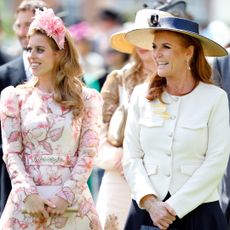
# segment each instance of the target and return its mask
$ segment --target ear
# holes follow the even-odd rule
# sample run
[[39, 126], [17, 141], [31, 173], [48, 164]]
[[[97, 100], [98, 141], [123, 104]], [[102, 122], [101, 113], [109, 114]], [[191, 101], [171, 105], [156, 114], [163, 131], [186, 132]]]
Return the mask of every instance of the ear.
[[192, 56], [193, 58], [194, 50], [194, 46], [190, 45], [186, 50], [185, 56], [186, 54], [186, 60], [191, 60]]

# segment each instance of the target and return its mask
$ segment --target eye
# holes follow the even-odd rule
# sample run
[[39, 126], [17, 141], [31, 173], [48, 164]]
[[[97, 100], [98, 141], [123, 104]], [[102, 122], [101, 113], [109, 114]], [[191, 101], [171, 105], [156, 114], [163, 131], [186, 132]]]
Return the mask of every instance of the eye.
[[163, 47], [167, 49], [171, 49], [172, 48], [168, 45], [164, 45]]
[[36, 49], [38, 53], [43, 53], [44, 51], [44, 49], [39, 47]]
[[31, 53], [32, 49], [31, 47], [27, 47], [26, 50], [28, 53]]
[[156, 49], [156, 46], [153, 42], [152, 47], [154, 49]]

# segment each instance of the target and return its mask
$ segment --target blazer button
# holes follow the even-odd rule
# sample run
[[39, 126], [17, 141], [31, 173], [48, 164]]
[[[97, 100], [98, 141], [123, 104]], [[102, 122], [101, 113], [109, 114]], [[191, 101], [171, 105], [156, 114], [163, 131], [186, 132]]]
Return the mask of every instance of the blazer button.
[[171, 152], [170, 151], [166, 153], [168, 154], [166, 155], [171, 156]]
[[168, 134], [169, 137], [173, 137], [173, 133], [172, 132]]
[[171, 176], [170, 173], [168, 173], [164, 176], [169, 177]]

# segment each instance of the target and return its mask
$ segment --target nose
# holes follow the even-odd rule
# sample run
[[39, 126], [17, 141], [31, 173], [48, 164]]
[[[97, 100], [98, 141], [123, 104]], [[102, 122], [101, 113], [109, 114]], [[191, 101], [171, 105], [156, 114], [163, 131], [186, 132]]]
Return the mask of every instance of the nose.
[[35, 57], [35, 53], [32, 49], [27, 53], [27, 57], [29, 61], [30, 60], [34, 58]]
[[157, 58], [162, 56], [162, 53], [160, 49], [158, 48], [154, 48], [152, 52], [153, 58]]
[[27, 26], [22, 26], [17, 29], [17, 34], [22, 37], [26, 37], [27, 36], [28, 28]]

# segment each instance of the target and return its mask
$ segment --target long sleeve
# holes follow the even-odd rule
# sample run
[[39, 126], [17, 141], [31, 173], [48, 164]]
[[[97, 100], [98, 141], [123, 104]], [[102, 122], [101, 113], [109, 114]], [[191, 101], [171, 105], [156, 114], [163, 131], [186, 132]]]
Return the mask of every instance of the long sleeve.
[[143, 158], [145, 153], [143, 151], [140, 142], [140, 126], [139, 122], [140, 110], [139, 112], [140, 107], [138, 99], [140, 96], [135, 88], [131, 98], [128, 113], [128, 115], [125, 132], [124, 149], [123, 165], [125, 176], [129, 185], [131, 189], [133, 198], [139, 203], [140, 201], [145, 195], [152, 194], [156, 195], [156, 192], [149, 178], [145, 168], [143, 164]]
[[10, 177], [13, 188], [17, 189], [21, 194], [21, 199], [24, 200], [26, 196], [31, 195], [29, 194], [37, 193], [36, 187], [33, 180], [27, 171], [24, 164], [22, 159], [23, 157], [23, 153], [22, 134], [21, 130], [20, 107], [20, 101], [18, 96], [14, 87], [10, 86], [3, 90], [1, 94], [1, 124], [3, 147], [3, 158], [6, 164]]
[[64, 184], [61, 190], [56, 194], [66, 200], [67, 200], [70, 206], [75, 201], [81, 198], [82, 191], [84, 190], [87, 185], [87, 181], [91, 173], [92, 169], [94, 165], [94, 158], [97, 154], [99, 142], [99, 135], [101, 126], [102, 106], [102, 100], [99, 93], [94, 90], [87, 89], [87, 92], [89, 92], [85, 98], [84, 97], [85, 105], [84, 114], [82, 120], [81, 131], [79, 142], [79, 146], [77, 152], [77, 160], [71, 172], [70, 178]]
[[114, 112], [119, 104], [119, 85], [121, 80], [118, 71], [112, 71], [108, 76], [105, 82], [101, 91], [101, 93], [103, 100], [103, 124], [100, 135], [100, 141], [98, 154], [95, 160], [95, 162], [96, 166], [102, 168], [106, 170], [112, 170], [114, 167], [119, 158], [121, 157], [122, 149], [121, 147], [115, 147], [108, 142], [107, 139], [107, 135], [109, 122]]

